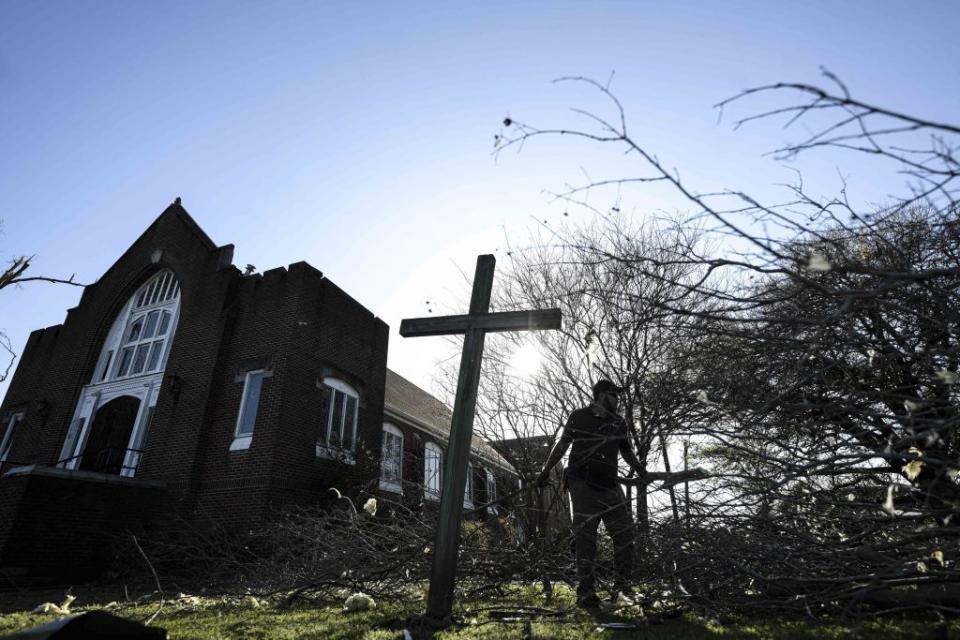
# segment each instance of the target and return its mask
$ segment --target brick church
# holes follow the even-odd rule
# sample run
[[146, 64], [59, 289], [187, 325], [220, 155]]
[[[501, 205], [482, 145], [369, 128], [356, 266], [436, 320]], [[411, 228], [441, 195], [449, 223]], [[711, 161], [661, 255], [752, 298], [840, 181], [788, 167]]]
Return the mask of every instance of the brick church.
[[[178, 201], [166, 209], [67, 313], [64, 323], [31, 333], [0, 410], [0, 575], [83, 576], [95, 571], [108, 557], [110, 534], [173, 515], [199, 522], [210, 519], [226, 526], [251, 526], [287, 506], [322, 503], [328, 488], [386, 494], [403, 501], [436, 501], [451, 415], [447, 406], [387, 368], [388, 326], [305, 261], [249, 275], [232, 265], [233, 245], [216, 246]], [[493, 448], [475, 440], [465, 504], [483, 504], [517, 483], [517, 473]]]

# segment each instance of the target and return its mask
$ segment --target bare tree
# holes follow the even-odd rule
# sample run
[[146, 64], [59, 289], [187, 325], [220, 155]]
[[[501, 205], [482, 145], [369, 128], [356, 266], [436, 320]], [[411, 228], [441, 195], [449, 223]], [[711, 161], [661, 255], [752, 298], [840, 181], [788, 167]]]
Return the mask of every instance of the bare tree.
[[[652, 325], [662, 337], [662, 327], [681, 327], [682, 341], [656, 369], [636, 370], [637, 377], [663, 379], [690, 402], [686, 406], [665, 394], [667, 406], [682, 407], [669, 432], [693, 440], [702, 459], [712, 463], [718, 477], [698, 491], [684, 532], [665, 522], [660, 569], [690, 594], [731, 604], [802, 609], [869, 603], [887, 607], [960, 609], [960, 593], [951, 586], [960, 578], [954, 567], [959, 530], [954, 523], [960, 504], [957, 410], [960, 264], [958, 260], [957, 145], [960, 128], [888, 110], [855, 99], [833, 75], [837, 92], [803, 84], [777, 84], [748, 90], [718, 105], [722, 108], [765, 93], [788, 99], [785, 104], [739, 120], [736, 125], [783, 116], [789, 125], [803, 120], [815, 132], [776, 151], [776, 158], [836, 149], [865, 153], [891, 161], [908, 179], [906, 193], [881, 208], [856, 207], [845, 192], [829, 200], [809, 195], [801, 180], [790, 187], [786, 201], [768, 205], [741, 189], [715, 193], [697, 193], [629, 134], [624, 109], [607, 87], [585, 78], [562, 79], [589, 84], [610, 101], [611, 117], [586, 112], [584, 129], [539, 128], [507, 118], [496, 154], [546, 136], [569, 136], [622, 147], [639, 165], [636, 175], [568, 187], [556, 197], [600, 213], [585, 197], [603, 189], [656, 182], [670, 185], [691, 205], [687, 225], [703, 225], [709, 251], [658, 253], [641, 244], [604, 246], [570, 232], [557, 243], [582, 255], [587, 264], [612, 264], [646, 286], [629, 292], [618, 306], [632, 311], [619, 325]], [[654, 433], [673, 423], [670, 413], [654, 415]], [[608, 347], [619, 350], [630, 346], [614, 340]], [[651, 439], [637, 439], [650, 452]], [[894, 591], [909, 584], [910, 594]]]
[[[10, 286], [16, 286], [32, 282], [45, 282], [57, 284], [66, 284], [81, 287], [86, 286], [75, 281], [75, 273], [66, 279], [43, 276], [25, 275], [35, 256], [27, 256], [21, 255], [13, 258], [8, 266], [0, 275], [0, 290]], [[0, 330], [0, 347], [10, 359], [0, 375], [0, 383], [7, 379], [16, 359], [16, 355], [9, 338], [4, 332]]]

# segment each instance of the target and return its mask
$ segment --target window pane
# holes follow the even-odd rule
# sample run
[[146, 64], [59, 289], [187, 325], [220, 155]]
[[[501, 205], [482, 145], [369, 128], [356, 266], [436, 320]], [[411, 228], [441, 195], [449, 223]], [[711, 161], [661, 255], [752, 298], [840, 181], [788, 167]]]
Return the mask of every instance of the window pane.
[[330, 415], [332, 411], [333, 391], [329, 386], [321, 385], [321, 416], [318, 440], [325, 445], [329, 445], [328, 436], [329, 431]]
[[141, 338], [146, 339], [152, 338], [156, 329], [160, 311], [153, 311], [146, 316], [146, 320], [143, 332]]
[[126, 347], [121, 353], [120, 360], [117, 373], [117, 377], [125, 376], [131, 360], [133, 352], [133, 347]]
[[168, 311], [163, 311], [159, 322], [159, 326], [157, 332], [157, 337], [165, 335], [169, 327], [170, 320], [173, 315]]
[[343, 445], [345, 449], [353, 450], [354, 444], [354, 437], [356, 424], [357, 410], [357, 399], [352, 396], [346, 396], [346, 410], [344, 424], [344, 432]]
[[429, 445], [425, 450], [425, 488], [429, 491], [439, 495], [440, 487], [440, 479], [441, 455], [440, 451]]
[[150, 354], [147, 364], [146, 371], [152, 371], [157, 368], [164, 343], [163, 339], [152, 343]]
[[22, 419], [24, 414], [16, 414], [6, 421], [6, 425], [1, 425], [6, 427], [3, 431], [2, 437], [0, 437], [0, 460], [5, 459], [11, 447], [14, 431]]
[[236, 433], [237, 436], [248, 436], [253, 435], [258, 408], [263, 377], [262, 372], [254, 372], [247, 375], [242, 398]]
[[135, 354], [131, 371], [131, 374], [137, 374], [142, 372], [146, 363], [149, 348], [149, 344], [139, 345]]
[[133, 342], [139, 339], [141, 331], [143, 324], [143, 318], [139, 318], [132, 324], [129, 330], [128, 337], [126, 342]]
[[332, 418], [329, 443], [330, 447], [337, 447], [341, 446], [342, 439], [341, 439], [345, 394], [335, 389], [333, 393]]
[[165, 273], [161, 281], [159, 300], [164, 302], [167, 298], [166, 295], [168, 286], [170, 282], [171, 277], [171, 273]]
[[156, 282], [155, 280], [152, 280], [147, 288], [146, 294], [144, 298], [144, 306], [150, 305], [150, 298], [155, 288]]
[[150, 301], [151, 305], [157, 301], [160, 291], [160, 280], [155, 280], [151, 288], [152, 293]]
[[393, 433], [384, 430], [383, 435], [383, 456], [382, 469], [383, 479], [394, 482], [400, 482], [401, 478], [402, 450], [402, 439]]
[[107, 354], [99, 375], [97, 378], [98, 381], [102, 381], [105, 380], [108, 374], [110, 367], [112, 363], [113, 352], [111, 349]]

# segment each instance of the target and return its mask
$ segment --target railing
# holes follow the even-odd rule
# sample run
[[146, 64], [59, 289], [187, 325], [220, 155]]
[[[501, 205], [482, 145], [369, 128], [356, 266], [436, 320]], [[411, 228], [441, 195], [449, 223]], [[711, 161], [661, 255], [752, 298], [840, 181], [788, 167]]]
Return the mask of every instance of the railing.
[[6, 461], [0, 462], [0, 476], [13, 467], [30, 465], [84, 471], [129, 477], [135, 477], [144, 450], [134, 449], [123, 449], [108, 447], [94, 452], [84, 452], [83, 454], [58, 460], [54, 462], [24, 461]]
[[7, 460], [3, 460], [5, 461], [0, 461], [0, 478], [7, 471], [12, 468], [22, 466], [33, 464], [37, 464], [32, 462], [26, 462]]

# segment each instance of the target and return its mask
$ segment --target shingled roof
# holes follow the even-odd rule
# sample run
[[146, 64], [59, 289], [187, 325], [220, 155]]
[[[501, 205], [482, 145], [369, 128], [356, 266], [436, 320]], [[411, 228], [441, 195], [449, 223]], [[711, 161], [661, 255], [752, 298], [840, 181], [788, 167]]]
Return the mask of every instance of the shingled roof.
[[[438, 399], [388, 368], [386, 372], [385, 407], [386, 412], [423, 430], [445, 443], [449, 441], [449, 434], [452, 415], [452, 410]], [[504, 457], [474, 434], [471, 444], [472, 451], [483, 461], [494, 464], [513, 473], [517, 472]]]

